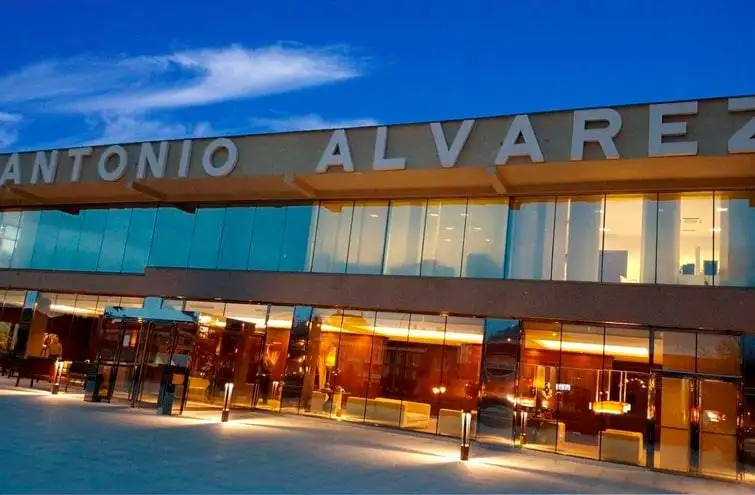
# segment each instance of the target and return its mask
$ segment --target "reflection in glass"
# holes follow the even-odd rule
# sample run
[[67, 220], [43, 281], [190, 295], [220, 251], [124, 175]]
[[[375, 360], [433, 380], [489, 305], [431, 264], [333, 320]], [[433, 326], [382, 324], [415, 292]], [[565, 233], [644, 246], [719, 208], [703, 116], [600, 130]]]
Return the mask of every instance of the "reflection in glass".
[[312, 238], [315, 234], [315, 226], [317, 215], [317, 207], [309, 205], [286, 206], [285, 227], [282, 242], [278, 269], [282, 271], [295, 272], [310, 271]]
[[715, 259], [719, 261], [720, 265], [716, 278], [716, 285], [747, 287], [755, 286], [755, 192], [724, 192], [715, 194], [715, 220], [714, 233]]
[[654, 342], [654, 366], [665, 370], [678, 371], [695, 372], [696, 368], [696, 356], [697, 350], [696, 335], [694, 332], [664, 331], [655, 331]]
[[309, 345], [310, 339], [318, 341], [318, 334], [321, 330], [321, 320], [313, 316], [312, 307], [296, 306], [293, 311], [293, 318], [290, 335], [289, 344], [284, 371], [283, 382], [280, 397], [282, 411], [294, 412], [305, 411], [309, 408], [311, 395], [315, 385], [315, 376], [314, 367], [317, 357], [317, 349]]
[[290, 343], [291, 325], [293, 317], [294, 308], [286, 306], [270, 306], [266, 327], [264, 349], [262, 360], [262, 367], [258, 372], [259, 392], [256, 407], [276, 411], [281, 409], [281, 396], [286, 364], [286, 358]]
[[430, 276], [459, 277], [461, 270], [461, 262], [467, 211], [465, 200], [429, 200], [427, 206], [426, 224], [424, 234], [420, 276]]
[[413, 200], [409, 201], [391, 201], [386, 239], [385, 257], [383, 273], [391, 275], [419, 275], [422, 256], [422, 241], [424, 237], [426, 201], [422, 200]]
[[505, 243], [509, 209], [507, 198], [496, 198], [492, 199], [470, 199], [467, 209], [467, 217], [461, 275], [465, 277], [476, 278], [503, 278], [503, 273], [505, 254]]
[[506, 266], [506, 279], [550, 279], [552, 262], [555, 210], [554, 198], [544, 198], [541, 199], [512, 200], [511, 207], [508, 238], [506, 250], [507, 257]]
[[613, 283], [655, 283], [657, 219], [658, 212], [657, 195], [607, 195], [605, 203], [605, 216], [604, 221], [601, 281]]
[[220, 240], [222, 235], [225, 212], [223, 208], [204, 208], [196, 211], [194, 225], [192, 232], [190, 244], [189, 268], [216, 268], [218, 257]]
[[58, 217], [65, 214], [58, 211], [41, 211], [38, 219], [37, 228], [31, 262], [31, 268], [40, 269], [48, 269], [52, 268], [53, 255], [57, 238], [57, 224]]
[[726, 335], [702, 332], [697, 334], [697, 372], [701, 374], [739, 376], [741, 373], [741, 363], [740, 336]]
[[122, 269], [123, 273], [142, 273], [147, 263], [154, 231], [154, 227], [157, 211], [156, 209], [133, 209], [131, 215], [123, 258]]
[[737, 423], [739, 396], [739, 391], [736, 383], [706, 379], [699, 381], [700, 393], [700, 415], [699, 420], [700, 426], [699, 469], [702, 474], [720, 477], [735, 478], [737, 473]]
[[349, 409], [349, 401], [350, 397], [361, 398], [370, 397], [369, 383], [372, 369], [371, 356], [374, 338], [375, 318], [375, 312], [349, 310], [344, 313], [340, 335], [339, 347], [333, 371], [332, 404], [332, 413], [333, 417], [359, 422], [364, 421], [364, 409], [360, 409], [358, 400]]
[[80, 213], [81, 217], [81, 229], [80, 233], [75, 266], [77, 270], [84, 271], [95, 271], [99, 260], [108, 214], [107, 210], [85, 210]]
[[670, 377], [665, 376], [656, 378], [656, 385], [659, 390], [660, 400], [657, 400], [657, 415], [659, 423], [659, 438], [656, 444], [654, 466], [657, 468], [683, 472], [688, 472], [690, 468], [690, 435], [693, 382], [693, 378]]
[[256, 214], [253, 224], [253, 231], [247, 267], [250, 270], [261, 270], [274, 271], [278, 269], [285, 225], [286, 210], [282, 207], [270, 206], [256, 207]]
[[659, 194], [658, 222], [657, 283], [689, 285], [712, 285], [718, 270], [718, 262], [715, 258], [713, 250], [713, 233], [717, 227], [714, 222], [713, 193], [692, 193], [688, 194]]
[[155, 229], [149, 259], [149, 266], [155, 267], [186, 268], [188, 264], [195, 219], [195, 215], [175, 208], [160, 208], [157, 213]]
[[349, 248], [349, 241], [354, 207], [352, 202], [325, 202], [320, 205], [315, 240], [312, 268], [312, 272], [344, 273], [346, 268], [346, 261]]
[[599, 281], [600, 257], [603, 238], [603, 215], [604, 211], [603, 196], [577, 196], [573, 197], [558, 197], [556, 206], [552, 277], [553, 280], [593, 281]]
[[131, 210], [127, 209], [109, 209], [107, 213], [106, 226], [103, 235], [103, 239], [99, 257], [98, 271], [109, 272], [120, 272], [122, 269], [123, 260], [127, 237], [131, 216]]
[[249, 259], [256, 209], [252, 207], [229, 207], [225, 210], [222, 233], [219, 239], [219, 248], [217, 265], [218, 269], [235, 270], [246, 270]]
[[461, 435], [461, 416], [463, 411], [470, 411], [472, 415], [471, 433], [476, 436], [478, 421], [477, 401], [480, 394], [480, 367], [482, 359], [482, 346], [485, 320], [477, 318], [468, 318], [449, 316], [446, 323], [445, 340], [443, 346], [443, 356], [440, 393], [436, 394], [439, 398], [437, 417], [438, 426], [436, 431], [440, 434], [457, 437]]
[[478, 410], [479, 416], [478, 439], [511, 445], [514, 440], [514, 423], [519, 414], [515, 412], [516, 398], [519, 394], [517, 383], [520, 350], [521, 324], [518, 320], [485, 319], [484, 357], [481, 368], [481, 388]]
[[[307, 377], [312, 379], [304, 381], [309, 385], [302, 392], [301, 408], [303, 412], [319, 416], [330, 417], [331, 413], [339, 413], [342, 396], [342, 391], [337, 387], [336, 378], [338, 371], [337, 360], [340, 335], [344, 315], [342, 311], [334, 309], [318, 309], [313, 310], [312, 323], [308, 345], [311, 359]], [[333, 405], [337, 400], [337, 405]]]
[[388, 213], [388, 206], [386, 202], [356, 202], [354, 210], [348, 253], [347, 273], [362, 274], [381, 274], [382, 268], [383, 254]]

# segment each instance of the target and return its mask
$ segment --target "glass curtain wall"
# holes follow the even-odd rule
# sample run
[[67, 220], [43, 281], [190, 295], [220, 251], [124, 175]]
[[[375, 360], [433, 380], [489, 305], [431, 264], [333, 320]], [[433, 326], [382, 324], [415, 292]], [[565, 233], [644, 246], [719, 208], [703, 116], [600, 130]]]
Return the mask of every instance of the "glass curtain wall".
[[200, 208], [192, 213], [169, 207], [86, 210], [77, 215], [52, 210], [0, 212], [0, 268], [142, 273], [148, 267], [336, 273], [514, 279], [592, 281], [612, 283], [647, 283], [749, 287], [755, 284], [755, 212], [753, 192], [697, 192], [691, 193], [541, 197], [537, 198], [431, 199], [384, 201], [332, 201], [307, 205], [216, 207]]

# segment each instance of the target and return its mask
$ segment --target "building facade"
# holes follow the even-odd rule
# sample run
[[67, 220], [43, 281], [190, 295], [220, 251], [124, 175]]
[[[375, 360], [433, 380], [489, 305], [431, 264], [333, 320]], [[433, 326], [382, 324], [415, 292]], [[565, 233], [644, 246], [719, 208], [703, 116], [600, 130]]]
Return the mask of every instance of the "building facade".
[[0, 352], [22, 357], [62, 353], [65, 362], [93, 362], [101, 365], [108, 399], [150, 405], [160, 401], [166, 369], [181, 370], [181, 413], [221, 406], [227, 383], [233, 383], [232, 404], [238, 410], [267, 409], [458, 436], [462, 411], [471, 411], [476, 440], [714, 477], [755, 481], [755, 126], [755, 97], [744, 97], [380, 127], [120, 145], [0, 155], [0, 287], [4, 289], [0, 328]]

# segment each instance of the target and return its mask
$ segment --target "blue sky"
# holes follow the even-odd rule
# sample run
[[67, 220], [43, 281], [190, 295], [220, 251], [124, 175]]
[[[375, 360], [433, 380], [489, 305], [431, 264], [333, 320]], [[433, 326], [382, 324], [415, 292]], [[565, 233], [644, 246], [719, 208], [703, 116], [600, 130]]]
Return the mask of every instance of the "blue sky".
[[435, 0], [356, 2], [330, 0], [261, 2], [245, 0], [0, 0], [0, 151], [70, 146], [85, 144], [432, 120], [591, 106], [749, 94], [755, 93], [755, 3], [751, 0], [631, 0], [532, 0], [528, 2]]

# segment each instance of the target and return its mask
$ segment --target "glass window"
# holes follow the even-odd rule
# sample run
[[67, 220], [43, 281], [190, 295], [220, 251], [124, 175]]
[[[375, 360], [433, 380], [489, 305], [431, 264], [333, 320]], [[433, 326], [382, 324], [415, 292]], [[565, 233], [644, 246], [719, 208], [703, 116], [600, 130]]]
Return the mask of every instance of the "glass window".
[[11, 265], [11, 260], [17, 244], [20, 228], [21, 218], [22, 212], [18, 211], [6, 211], [0, 213], [0, 268], [7, 268]]
[[347, 263], [347, 273], [364, 274], [381, 274], [382, 266], [388, 211], [388, 204], [384, 202], [357, 202], [354, 209]]
[[601, 281], [615, 283], [655, 283], [657, 222], [658, 209], [657, 195], [610, 195], [606, 197], [603, 239]]
[[503, 274], [505, 254], [505, 239], [507, 227], [509, 206], [507, 198], [496, 198], [492, 199], [473, 199], [468, 202], [461, 276], [472, 278], [503, 278]]
[[574, 197], [557, 197], [553, 256], [552, 279], [557, 280], [588, 281], [599, 281], [600, 259], [603, 237], [603, 215], [604, 211], [603, 196], [578, 196]]
[[204, 208], [197, 211], [195, 217], [195, 222], [190, 245], [190, 250], [189, 267], [194, 268], [216, 268], [225, 212], [224, 208]]
[[149, 267], [187, 268], [195, 219], [195, 215], [175, 208], [160, 208], [157, 213], [154, 235], [149, 257]]
[[425, 224], [426, 201], [420, 200], [412, 200], [408, 201], [391, 201], [390, 206], [386, 240], [385, 257], [383, 265], [383, 273], [391, 275], [419, 275]]
[[258, 399], [257, 408], [279, 411], [281, 407], [281, 396], [288, 351], [291, 338], [291, 330], [294, 308], [286, 306], [270, 306], [267, 320], [266, 320], [265, 343], [263, 357], [263, 370], [260, 377], [260, 395]]
[[423, 244], [421, 271], [421, 276], [433, 276], [456, 277], [460, 276], [464, 235], [467, 213], [466, 200], [429, 200], [427, 207], [427, 213]]
[[352, 202], [325, 202], [320, 204], [317, 223], [317, 229], [314, 239], [314, 244], [312, 272], [344, 273], [345, 272], [354, 207]]
[[131, 209], [111, 209], [108, 212], [101, 250], [99, 260], [98, 271], [113, 272], [120, 272], [122, 268], [124, 254], [128, 233], [131, 215]]
[[[461, 415], [463, 411], [470, 411], [472, 415], [471, 431], [473, 438], [476, 434], [478, 420], [477, 401], [481, 391], [480, 382], [480, 367], [482, 359], [482, 348], [484, 328], [484, 320], [479, 318], [469, 318], [449, 316], [446, 323], [440, 386], [437, 394], [434, 388], [433, 392], [438, 399], [437, 414], [433, 410], [433, 417], [437, 417], [437, 434], [461, 437]], [[410, 330], [410, 341], [413, 334]], [[431, 349], [436, 350], [434, 345]]]
[[313, 317], [312, 307], [296, 306], [293, 311], [293, 320], [291, 324], [291, 330], [288, 351], [285, 358], [284, 379], [280, 396], [281, 410], [288, 412], [297, 412], [308, 407], [314, 385], [315, 375], [314, 370], [317, 353], [317, 349], [309, 345], [310, 331], [319, 331], [319, 329], [313, 329], [321, 323]]
[[315, 234], [315, 226], [317, 214], [317, 207], [310, 205], [301, 205], [285, 207], [286, 219], [279, 264], [279, 271], [296, 272], [309, 271], [311, 258], [310, 248], [313, 243], [312, 239]]
[[238, 270], [246, 270], [249, 259], [256, 209], [252, 207], [230, 207], [225, 209], [225, 214], [220, 242], [217, 266], [219, 269]]
[[151, 208], [149, 209], [133, 209], [130, 220], [125, 246], [122, 267], [122, 271], [126, 273], [143, 273], [148, 260], [152, 241], [157, 210]]
[[555, 212], [555, 203], [552, 197], [541, 199], [519, 199], [512, 201], [510, 214], [509, 229], [506, 252], [507, 259], [506, 266], [506, 279], [550, 279], [553, 253], [553, 239]]
[[313, 313], [308, 345], [309, 351], [309, 372], [304, 380], [305, 387], [302, 391], [301, 406], [303, 412], [315, 415], [329, 417], [333, 414], [340, 412], [340, 403], [342, 399], [342, 394], [339, 395], [339, 403], [335, 402], [337, 385], [339, 339], [344, 316], [343, 311], [334, 309], [321, 309], [317, 308]]
[[520, 354], [521, 323], [517, 320], [489, 319], [485, 319], [484, 355], [481, 372], [481, 391], [478, 405], [479, 413], [478, 437], [490, 442], [514, 445], [514, 426], [519, 414], [515, 412], [516, 399], [519, 395], [517, 383]]
[[41, 211], [24, 211], [21, 216], [20, 226], [14, 254], [11, 263], [11, 268], [31, 268], [32, 257], [38, 225], [40, 220]]
[[282, 207], [265, 206], [256, 208], [256, 215], [254, 220], [251, 247], [247, 267], [251, 270], [259, 270], [274, 271], [278, 269], [285, 223], [286, 210]]
[[[515, 409], [515, 431], [527, 446], [535, 449], [552, 451], [563, 446], [566, 432], [565, 424], [559, 420], [557, 391], [560, 383], [559, 372], [561, 349], [561, 324], [557, 322], [526, 321], [522, 323], [523, 329], [520, 370], [518, 388], [518, 394], [512, 398]], [[575, 390], [577, 398], [593, 397], [592, 391]], [[583, 385], [587, 387], [596, 387], [595, 377], [592, 381]]]
[[697, 336], [697, 372], [705, 374], [718, 375], [740, 376], [742, 372], [741, 364], [740, 336], [726, 335], [700, 332]]
[[81, 228], [75, 266], [77, 270], [86, 271], [96, 271], [98, 265], [108, 214], [108, 210], [85, 210], [80, 213], [81, 217]]
[[31, 267], [37, 269], [49, 269], [53, 268], [53, 256], [57, 239], [57, 227], [58, 217], [66, 214], [53, 210], [41, 211], [38, 223], [31, 263]]
[[718, 261], [714, 258], [713, 246], [714, 216], [713, 197], [712, 193], [692, 193], [690, 194], [661, 194], [659, 198], [658, 223], [657, 283], [666, 284], [699, 285], [711, 285], [718, 270]]
[[715, 258], [720, 264], [715, 283], [719, 285], [745, 287], [755, 287], [755, 192], [725, 192], [715, 194], [715, 213], [714, 244], [716, 252]]
[[364, 398], [369, 396], [369, 384], [372, 366], [371, 357], [376, 313], [375, 312], [350, 310], [344, 312], [334, 373], [333, 404], [333, 416], [346, 420], [360, 422], [364, 422], [365, 405], [364, 401], [353, 401], [349, 404], [349, 397]]
[[[741, 429], [743, 445], [749, 446], [755, 444], [755, 390], [749, 388], [743, 397], [743, 424]], [[742, 456], [743, 470], [743, 477], [745, 482], [755, 483], [755, 450], [748, 447], [744, 451]]]
[[82, 220], [82, 214], [68, 214], [60, 217], [58, 221], [57, 241], [52, 259], [52, 263], [55, 268], [61, 270], [72, 270], [76, 268], [76, 260], [78, 247], [80, 239], [80, 235]]
[[683, 332], [663, 330], [656, 330], [654, 333], [654, 366], [665, 370], [695, 372], [696, 367], [696, 336], [694, 332]]

